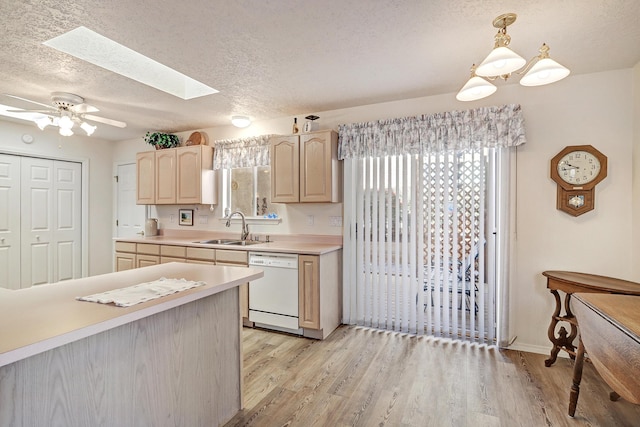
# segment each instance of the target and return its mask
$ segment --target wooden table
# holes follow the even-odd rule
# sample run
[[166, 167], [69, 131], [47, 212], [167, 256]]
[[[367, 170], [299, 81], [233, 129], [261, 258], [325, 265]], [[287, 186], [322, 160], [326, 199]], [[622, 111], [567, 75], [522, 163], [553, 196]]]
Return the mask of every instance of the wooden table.
[[595, 368], [608, 385], [613, 389], [612, 400], [622, 397], [629, 402], [640, 404], [640, 296], [601, 294], [587, 294], [577, 293], [575, 297], [574, 309], [580, 326], [580, 339], [574, 368], [573, 381], [570, 393], [569, 416], [574, 416], [578, 398], [585, 350]]
[[[633, 282], [609, 277], [583, 273], [564, 271], [545, 271], [541, 273], [547, 278], [547, 287], [555, 298], [556, 306], [548, 330], [548, 336], [553, 345], [549, 358], [545, 360], [545, 366], [549, 367], [554, 363], [560, 350], [568, 352], [573, 359], [576, 355], [573, 343], [577, 335], [577, 323], [571, 309], [570, 302], [572, 293], [600, 293], [611, 294], [640, 295], [640, 283]], [[561, 321], [570, 324], [570, 334], [562, 325], [556, 336], [556, 326]], [[563, 307], [558, 291], [562, 291], [566, 294], [564, 300], [564, 315], [561, 314]]]

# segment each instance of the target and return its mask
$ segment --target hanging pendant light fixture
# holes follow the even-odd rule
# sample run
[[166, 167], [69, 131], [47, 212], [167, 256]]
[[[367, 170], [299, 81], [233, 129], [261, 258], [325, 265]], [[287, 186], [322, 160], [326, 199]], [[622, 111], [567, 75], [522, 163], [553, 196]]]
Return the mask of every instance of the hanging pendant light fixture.
[[473, 65], [470, 79], [457, 94], [456, 98], [461, 101], [471, 101], [481, 99], [491, 95], [498, 89], [488, 81], [500, 78], [506, 81], [514, 72], [521, 74], [526, 73], [520, 81], [523, 86], [536, 86], [548, 84], [561, 80], [571, 73], [568, 69], [549, 58], [549, 47], [545, 44], [539, 49], [540, 53], [528, 62], [508, 47], [512, 39], [507, 33], [507, 27], [515, 22], [517, 15], [513, 13], [506, 13], [494, 19], [493, 26], [499, 29], [495, 37], [494, 49], [480, 64], [477, 68]]

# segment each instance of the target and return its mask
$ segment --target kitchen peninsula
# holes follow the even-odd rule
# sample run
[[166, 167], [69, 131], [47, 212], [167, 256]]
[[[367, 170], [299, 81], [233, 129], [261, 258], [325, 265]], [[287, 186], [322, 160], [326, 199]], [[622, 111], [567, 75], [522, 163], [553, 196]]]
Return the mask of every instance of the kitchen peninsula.
[[[155, 425], [215, 426], [227, 422], [242, 406], [242, 346], [239, 313], [238, 285], [263, 277], [260, 269], [169, 263], [122, 272], [113, 273], [0, 293], [0, 426], [64, 425], [68, 426]], [[77, 301], [78, 297], [157, 280], [162, 277], [204, 281], [205, 285], [128, 307]]]

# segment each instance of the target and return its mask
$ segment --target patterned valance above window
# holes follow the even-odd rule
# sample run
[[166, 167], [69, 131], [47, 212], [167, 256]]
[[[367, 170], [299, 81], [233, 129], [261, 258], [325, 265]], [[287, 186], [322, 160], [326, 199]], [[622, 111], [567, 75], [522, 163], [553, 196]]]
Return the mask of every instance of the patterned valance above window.
[[260, 135], [249, 137], [236, 139], [220, 140], [214, 142], [214, 169], [225, 169], [242, 168], [260, 166], [268, 166], [270, 162], [269, 159], [269, 139], [272, 135]]
[[375, 157], [387, 155], [412, 154], [461, 150], [469, 148], [518, 146], [526, 142], [524, 121], [520, 105], [512, 104], [502, 106], [484, 107], [462, 111], [457, 111], [361, 123], [344, 124], [339, 126], [339, 140], [338, 159]]

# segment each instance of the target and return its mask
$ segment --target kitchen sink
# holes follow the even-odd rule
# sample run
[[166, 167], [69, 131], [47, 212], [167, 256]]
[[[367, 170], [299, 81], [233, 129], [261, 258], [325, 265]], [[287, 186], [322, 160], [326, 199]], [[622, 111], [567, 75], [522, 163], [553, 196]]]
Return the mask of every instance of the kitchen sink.
[[213, 239], [209, 240], [197, 241], [193, 243], [210, 244], [226, 244], [238, 242], [237, 240], [233, 239]]
[[246, 246], [261, 243], [263, 243], [264, 242], [252, 241], [245, 240], [247, 241], [236, 241], [225, 243], [227, 245], [242, 246]]
[[232, 239], [211, 239], [209, 240], [197, 241], [193, 243], [208, 244], [226, 245], [241, 246], [246, 246], [256, 244], [262, 242], [252, 241], [244, 241]]

